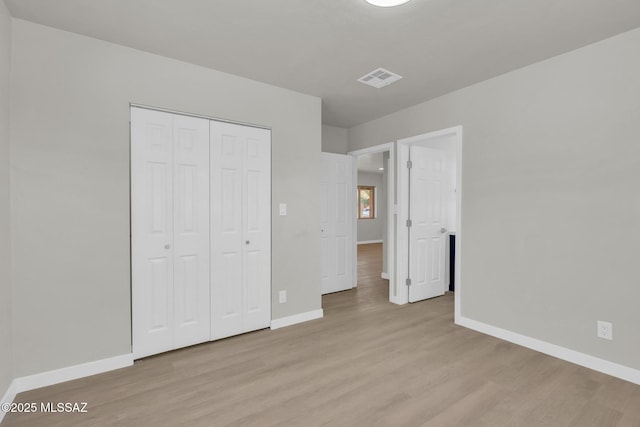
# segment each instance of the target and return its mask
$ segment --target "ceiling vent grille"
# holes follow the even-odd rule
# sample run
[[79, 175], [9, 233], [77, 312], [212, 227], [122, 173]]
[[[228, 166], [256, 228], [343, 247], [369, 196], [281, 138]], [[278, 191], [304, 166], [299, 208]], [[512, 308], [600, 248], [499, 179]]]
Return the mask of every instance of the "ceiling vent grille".
[[381, 88], [397, 81], [403, 77], [392, 72], [382, 68], [379, 68], [365, 75], [358, 79], [358, 81], [364, 84], [377, 88]]

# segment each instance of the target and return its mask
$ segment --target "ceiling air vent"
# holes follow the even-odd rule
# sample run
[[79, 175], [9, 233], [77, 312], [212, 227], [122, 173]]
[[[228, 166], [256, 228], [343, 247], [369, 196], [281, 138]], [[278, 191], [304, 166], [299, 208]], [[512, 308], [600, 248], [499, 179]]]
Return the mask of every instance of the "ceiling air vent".
[[399, 75], [382, 68], [379, 68], [365, 75], [358, 79], [358, 81], [364, 84], [372, 86], [376, 88], [380, 88], [388, 85], [402, 78], [403, 77]]

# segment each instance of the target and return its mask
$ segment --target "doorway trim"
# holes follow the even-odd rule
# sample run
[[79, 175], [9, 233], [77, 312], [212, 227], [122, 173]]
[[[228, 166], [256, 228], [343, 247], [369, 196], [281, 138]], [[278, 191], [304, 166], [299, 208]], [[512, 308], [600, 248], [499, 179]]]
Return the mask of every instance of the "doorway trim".
[[[408, 230], [405, 224], [408, 217], [408, 174], [402, 172], [408, 159], [409, 147], [413, 144], [427, 140], [439, 138], [446, 136], [452, 136], [454, 141], [456, 153], [456, 216], [455, 221], [456, 233], [455, 280], [455, 292], [454, 296], [455, 316], [455, 322], [458, 323], [461, 316], [461, 299], [462, 291], [461, 268], [462, 226], [461, 222], [462, 194], [462, 165], [463, 131], [462, 125], [397, 140], [397, 169], [398, 173], [397, 182], [397, 216], [398, 216], [396, 233], [397, 237], [396, 245], [397, 251], [396, 258], [397, 278], [408, 277], [408, 256], [407, 252], [408, 238]], [[406, 287], [406, 292], [398, 292], [398, 304], [406, 304], [409, 300], [409, 291], [401, 278], [402, 287]]]
[[[346, 154], [353, 156], [355, 165], [353, 169], [353, 177], [354, 187], [352, 192], [354, 205], [357, 200], [356, 196], [357, 182], [357, 158], [362, 155], [389, 151], [389, 157], [387, 179], [387, 204], [386, 208], [387, 216], [387, 234], [386, 238], [387, 244], [386, 250], [387, 260], [387, 272], [389, 283], [389, 301], [393, 303], [399, 304], [398, 299], [400, 292], [398, 288], [395, 271], [396, 271], [396, 231], [395, 220], [397, 213], [395, 201], [396, 185], [395, 187], [396, 177], [395, 171], [396, 165], [396, 146], [395, 142], [391, 142], [351, 151]], [[354, 287], [357, 286], [357, 238], [354, 238], [352, 249], [354, 262], [353, 267]], [[357, 236], [357, 216], [353, 215], [353, 222], [354, 232]]]

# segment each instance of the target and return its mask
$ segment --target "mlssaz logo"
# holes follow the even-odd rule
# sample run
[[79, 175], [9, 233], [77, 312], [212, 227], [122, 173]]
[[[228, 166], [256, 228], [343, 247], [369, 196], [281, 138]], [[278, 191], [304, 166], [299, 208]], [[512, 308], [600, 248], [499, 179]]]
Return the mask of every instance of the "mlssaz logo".
[[41, 402], [40, 406], [40, 412], [57, 413], [88, 413], [87, 406], [88, 406], [87, 402]]

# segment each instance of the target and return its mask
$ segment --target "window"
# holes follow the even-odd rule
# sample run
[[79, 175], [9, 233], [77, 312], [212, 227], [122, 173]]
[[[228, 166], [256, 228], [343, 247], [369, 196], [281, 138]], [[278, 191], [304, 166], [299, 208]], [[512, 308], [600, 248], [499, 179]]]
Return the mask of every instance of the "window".
[[375, 186], [358, 186], [358, 219], [375, 219]]

